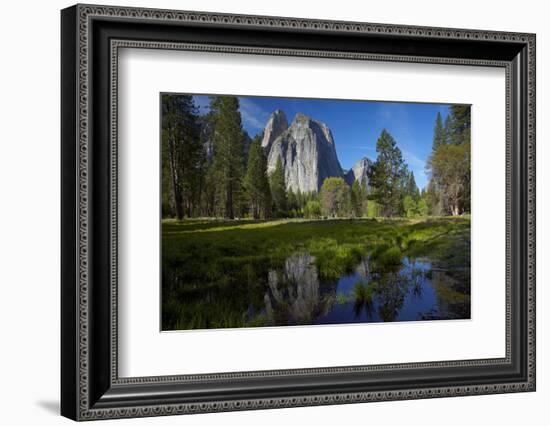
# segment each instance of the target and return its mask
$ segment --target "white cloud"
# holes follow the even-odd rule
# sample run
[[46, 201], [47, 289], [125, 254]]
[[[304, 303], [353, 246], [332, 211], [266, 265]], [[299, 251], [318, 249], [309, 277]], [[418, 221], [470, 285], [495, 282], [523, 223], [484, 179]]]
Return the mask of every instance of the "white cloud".
[[388, 121], [390, 121], [393, 117], [393, 112], [394, 112], [392, 108], [386, 104], [382, 104], [377, 108], [376, 113], [376, 115], [379, 120]]
[[417, 168], [421, 168], [424, 169], [426, 165], [426, 161], [425, 161], [421, 159], [411, 152], [406, 150], [402, 150], [403, 155], [405, 160], [408, 164]]
[[264, 129], [270, 115], [270, 113], [264, 110], [256, 104], [249, 98], [239, 98], [241, 115], [243, 120], [247, 126], [255, 129], [262, 130]]
[[351, 145], [353, 146], [349, 146], [348, 148], [360, 150], [363, 150], [375, 152], [376, 151], [375, 147], [363, 145]]
[[379, 104], [376, 110], [375, 116], [378, 121], [383, 126], [390, 125], [394, 128], [402, 128], [406, 129], [408, 127], [410, 120], [410, 116], [406, 105], [401, 103], [384, 102]]
[[405, 162], [409, 165], [410, 169], [414, 172], [416, 183], [419, 188], [425, 188], [429, 179], [429, 174], [426, 170], [426, 161], [420, 158], [411, 152], [406, 150], [402, 150], [403, 155]]

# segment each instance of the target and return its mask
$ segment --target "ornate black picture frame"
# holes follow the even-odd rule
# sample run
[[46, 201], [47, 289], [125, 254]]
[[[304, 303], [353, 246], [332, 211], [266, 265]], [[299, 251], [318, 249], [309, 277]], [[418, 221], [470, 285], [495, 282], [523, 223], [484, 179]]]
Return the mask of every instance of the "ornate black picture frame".
[[[531, 34], [346, 22], [83, 5], [76, 5], [61, 12], [62, 88], [62, 186], [62, 276], [61, 303], [62, 337], [61, 414], [75, 420], [84, 420], [255, 409], [529, 391], [535, 391], [535, 35]], [[366, 60], [503, 67], [506, 72], [506, 231], [506, 354], [505, 358], [420, 363], [353, 366], [327, 366], [323, 368], [173, 376], [122, 378], [118, 376], [117, 279], [117, 54], [120, 47], [188, 50]]]

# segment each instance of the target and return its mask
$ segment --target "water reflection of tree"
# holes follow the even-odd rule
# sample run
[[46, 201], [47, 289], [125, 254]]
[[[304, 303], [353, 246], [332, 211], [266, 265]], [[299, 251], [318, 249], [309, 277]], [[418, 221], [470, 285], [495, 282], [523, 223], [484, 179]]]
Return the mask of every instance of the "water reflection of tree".
[[379, 317], [382, 321], [387, 322], [395, 321], [403, 307], [407, 296], [410, 295], [416, 299], [421, 299], [423, 295], [423, 285], [426, 278], [424, 270], [417, 268], [414, 263], [407, 260], [406, 265], [396, 265], [379, 270], [375, 270], [368, 275], [371, 281], [371, 285], [373, 289], [373, 300]]
[[438, 308], [439, 308], [438, 316], [445, 319], [460, 318], [470, 318], [470, 282], [465, 280], [458, 280], [444, 271], [438, 270], [432, 272], [432, 285], [436, 295]]
[[321, 285], [314, 257], [306, 252], [293, 255], [286, 259], [283, 271], [270, 270], [268, 274], [268, 289], [264, 295], [265, 307], [269, 323], [277, 325], [296, 324], [311, 324], [314, 319], [326, 315], [332, 307], [336, 290], [336, 284], [325, 284]]
[[163, 268], [162, 279], [162, 318], [163, 330], [192, 329], [225, 328], [256, 326], [264, 325], [265, 319], [261, 317], [260, 312], [263, 307], [263, 286], [257, 284], [262, 282], [261, 270], [268, 268], [263, 264], [248, 264], [244, 267], [234, 267], [228, 263], [225, 268], [226, 274], [214, 281], [193, 279], [193, 271], [178, 265], [171, 268]]
[[404, 258], [402, 264], [383, 268], [364, 259], [355, 268], [354, 275], [363, 288], [357, 293], [337, 294], [338, 281], [328, 282], [321, 281], [314, 257], [305, 251], [289, 257], [279, 266], [275, 268], [266, 260], [261, 261], [253, 260], [245, 265], [226, 262], [223, 266], [224, 273], [221, 278], [207, 282], [191, 279], [189, 269], [182, 266], [163, 269], [163, 304], [162, 313], [163, 329], [187, 329], [249, 327], [272, 325], [312, 324], [326, 316], [339, 304], [340, 322], [346, 322], [344, 310], [350, 316], [355, 316], [356, 321], [365, 314], [363, 321], [396, 321], [406, 304], [421, 302], [427, 289], [426, 284], [431, 282], [436, 300], [432, 310], [419, 313], [419, 319], [470, 318], [469, 267], [462, 270], [452, 268], [444, 269], [439, 265]]
[[414, 298], [419, 300], [422, 299], [423, 293], [423, 284], [426, 279], [425, 272], [421, 269], [414, 267], [414, 263], [411, 270], [410, 275], [410, 286], [411, 294]]
[[397, 272], [389, 272], [381, 274], [376, 283], [374, 290], [376, 303], [378, 306], [378, 314], [381, 320], [385, 322], [394, 321], [398, 315], [404, 303], [406, 293], [408, 289], [407, 282], [402, 279], [403, 277]]
[[355, 301], [353, 306], [354, 312], [356, 318], [359, 318], [364, 308], [365, 310], [366, 317], [369, 321], [374, 319], [374, 305], [372, 299], [368, 300], [357, 300]]

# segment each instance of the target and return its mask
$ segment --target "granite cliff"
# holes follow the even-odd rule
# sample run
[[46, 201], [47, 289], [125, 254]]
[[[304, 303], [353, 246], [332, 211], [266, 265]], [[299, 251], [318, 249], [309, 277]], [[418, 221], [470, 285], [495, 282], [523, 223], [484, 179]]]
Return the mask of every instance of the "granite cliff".
[[343, 177], [343, 173], [338, 159], [332, 134], [330, 130], [326, 124], [300, 113], [297, 114], [291, 124], [287, 125], [286, 117], [283, 111], [279, 110], [273, 113], [266, 126], [262, 143], [268, 159], [268, 173], [273, 172], [280, 157], [284, 170], [287, 189], [291, 189], [295, 192], [317, 192], [327, 177]]

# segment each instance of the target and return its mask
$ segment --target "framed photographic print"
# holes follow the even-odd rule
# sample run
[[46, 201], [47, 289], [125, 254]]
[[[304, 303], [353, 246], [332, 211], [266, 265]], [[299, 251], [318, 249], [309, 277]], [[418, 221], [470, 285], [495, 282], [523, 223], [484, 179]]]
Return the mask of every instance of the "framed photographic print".
[[133, 417], [527, 391], [535, 391], [535, 35], [529, 34], [86, 5], [77, 5], [61, 11], [62, 43], [62, 415], [75, 420]]

